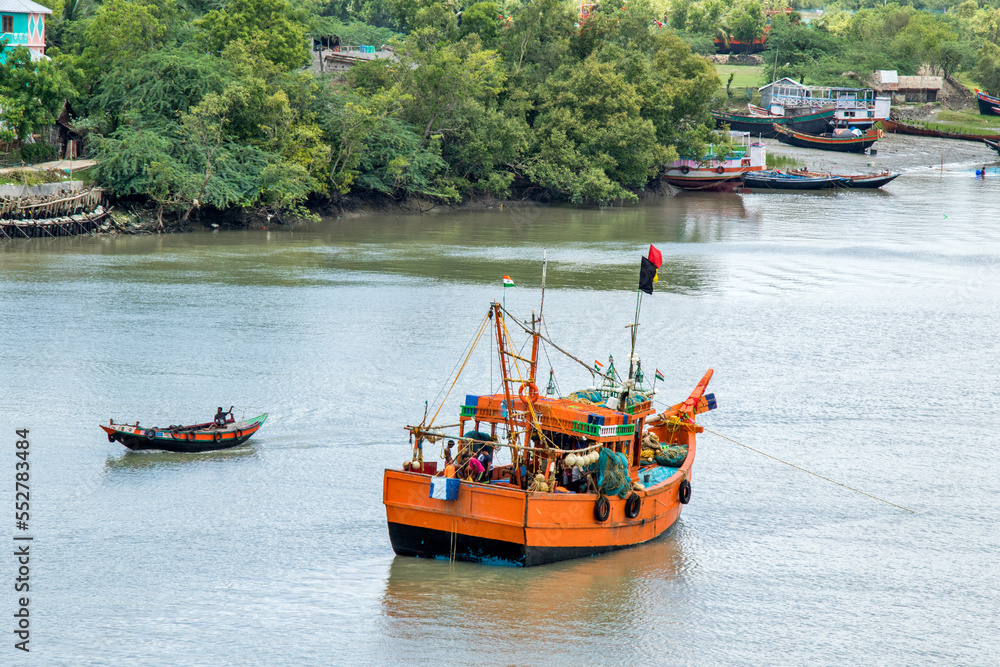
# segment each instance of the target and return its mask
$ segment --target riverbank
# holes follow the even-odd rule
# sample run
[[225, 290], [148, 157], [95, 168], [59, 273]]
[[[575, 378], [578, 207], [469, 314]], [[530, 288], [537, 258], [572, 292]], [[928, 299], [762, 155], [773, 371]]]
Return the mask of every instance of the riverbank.
[[[281, 227], [295, 227], [322, 219], [363, 219], [374, 216], [412, 216], [450, 214], [461, 211], [508, 211], [540, 208], [560, 203], [540, 192], [537, 196], [505, 199], [483, 194], [468, 197], [458, 204], [416, 197], [397, 200], [387, 196], [365, 196], [357, 195], [308, 202], [308, 216], [275, 215], [266, 211], [196, 209], [185, 223], [179, 223], [176, 213], [159, 219], [157, 209], [136, 198], [117, 200], [111, 212], [92, 233], [102, 235], [148, 235], [192, 232], [221, 229], [266, 230]], [[876, 155], [829, 152], [793, 147], [771, 139], [765, 140], [769, 154], [795, 160], [797, 165], [811, 170], [838, 173], [874, 173], [888, 170], [902, 172], [935, 169], [975, 171], [992, 165], [996, 172], [997, 155], [981, 144], [914, 136], [887, 134], [875, 145]], [[641, 201], [679, 195], [679, 190], [655, 184], [637, 195]], [[634, 203], [618, 201], [610, 208], [627, 208]], [[601, 207], [582, 205], [581, 210]]]
[[[149, 234], [182, 233], [210, 229], [232, 229], [265, 230], [278, 226], [292, 226], [313, 222], [319, 219], [336, 219], [363, 218], [376, 215], [418, 215], [452, 213], [457, 211], [510, 210], [553, 205], [566, 202], [539, 191], [531, 196], [500, 198], [489, 194], [479, 193], [465, 197], [461, 202], [448, 202], [413, 196], [398, 200], [382, 195], [351, 195], [322, 200], [316, 199], [306, 204], [308, 215], [277, 214], [262, 210], [232, 209], [225, 211], [213, 209], [196, 209], [186, 222], [180, 222], [175, 214], [160, 217], [158, 209], [135, 197], [120, 200], [114, 213], [98, 231], [107, 234]], [[677, 191], [662, 183], [653, 183], [645, 190], [635, 193], [639, 200], [673, 196]], [[605, 206], [591, 205], [579, 205], [580, 209], [620, 207], [635, 203], [619, 200]]]

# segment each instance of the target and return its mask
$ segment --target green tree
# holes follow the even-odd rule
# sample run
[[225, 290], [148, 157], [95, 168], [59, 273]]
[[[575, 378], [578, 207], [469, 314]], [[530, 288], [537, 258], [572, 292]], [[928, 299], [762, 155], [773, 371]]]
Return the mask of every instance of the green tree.
[[635, 199], [627, 187], [642, 188], [670, 154], [658, 141], [654, 122], [641, 117], [642, 101], [639, 89], [628, 81], [615, 64], [600, 61], [594, 54], [579, 65], [565, 66], [549, 77], [543, 90], [543, 100], [534, 127], [539, 148], [537, 156], [528, 163], [527, 172], [540, 185], [578, 202], [589, 200], [605, 203], [613, 199]]
[[121, 0], [104, 0], [84, 30], [87, 46], [84, 51], [83, 63], [90, 72], [100, 73], [120, 62], [125, 62], [164, 45], [169, 35], [168, 25], [176, 18], [175, 4], [165, 2]]
[[499, 8], [495, 2], [476, 2], [464, 10], [461, 16], [460, 35], [464, 37], [473, 33], [478, 35], [483, 45], [487, 48], [495, 48], [499, 43], [501, 27], [499, 16]]
[[975, 80], [986, 90], [995, 95], [1000, 94], [1000, 46], [990, 42], [985, 42], [978, 52], [978, 61], [971, 73]]
[[518, 8], [514, 14], [512, 26], [504, 31], [504, 54], [510, 68], [514, 73], [519, 73], [525, 67], [531, 70], [539, 70], [543, 77], [556, 68], [564, 57], [568, 49], [570, 36], [574, 34], [574, 16], [561, 0], [530, 0]]
[[229, 0], [222, 9], [210, 11], [198, 22], [204, 44], [212, 52], [221, 53], [226, 46], [238, 40], [258, 46], [260, 55], [287, 69], [298, 68], [308, 63], [311, 57], [306, 36], [306, 27], [308, 23], [307, 10], [294, 7], [286, 0]]
[[936, 63], [941, 67], [944, 74], [950, 76], [957, 72], [969, 69], [976, 65], [976, 52], [970, 43], [957, 40], [946, 40], [939, 43], [936, 53]]
[[745, 46], [747, 52], [749, 52], [753, 41], [758, 39], [763, 35], [766, 23], [761, 3], [756, 0], [738, 0], [726, 17], [725, 21], [731, 35]]
[[30, 52], [24, 45], [5, 50], [6, 59], [0, 63], [0, 97], [8, 99], [10, 106], [10, 115], [4, 108], [4, 124], [8, 132], [13, 131], [22, 139], [40, 127], [54, 123], [66, 99], [74, 100], [76, 92], [65, 75], [55, 64], [46, 60], [32, 61]]
[[15, 141], [18, 137], [18, 129], [21, 125], [24, 112], [23, 108], [19, 102], [7, 96], [0, 94], [0, 142], [9, 143]]
[[209, 93], [219, 93], [227, 86], [228, 78], [223, 61], [210, 55], [197, 53], [186, 47], [173, 47], [144, 54], [113, 68], [100, 82], [87, 104], [88, 112], [95, 115], [107, 115], [112, 121], [111, 131], [115, 128], [120, 118], [127, 116], [138, 117], [148, 124], [160, 124], [174, 121], [178, 113], [185, 113]]
[[482, 49], [477, 37], [471, 35], [458, 43], [439, 46], [433, 40], [433, 29], [423, 28], [408, 36], [397, 48], [398, 60], [387, 65], [399, 90], [409, 100], [403, 105], [402, 117], [421, 129], [421, 141], [426, 142], [431, 135], [455, 133], [486, 102], [493, 100], [503, 89], [505, 74], [496, 51]]

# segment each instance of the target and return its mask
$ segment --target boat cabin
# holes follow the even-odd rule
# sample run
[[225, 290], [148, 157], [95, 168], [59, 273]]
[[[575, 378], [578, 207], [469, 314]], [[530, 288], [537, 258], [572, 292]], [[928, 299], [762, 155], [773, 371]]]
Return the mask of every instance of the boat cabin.
[[836, 120], [849, 122], [853, 121], [870, 123], [888, 118], [891, 106], [891, 99], [887, 96], [880, 96], [877, 91], [870, 88], [855, 88], [807, 86], [787, 77], [760, 88], [762, 106], [774, 115], [794, 115], [793, 109], [804, 109], [808, 110], [831, 107], [836, 109]]

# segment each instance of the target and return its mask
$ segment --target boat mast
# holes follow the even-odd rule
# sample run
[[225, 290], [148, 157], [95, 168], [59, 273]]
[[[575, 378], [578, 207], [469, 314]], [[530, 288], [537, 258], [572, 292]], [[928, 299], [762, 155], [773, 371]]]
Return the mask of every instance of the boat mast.
[[499, 303], [493, 302], [492, 306], [497, 340], [497, 347], [504, 398], [507, 406], [505, 420], [512, 441], [511, 445], [516, 445], [515, 438], [515, 429], [513, 417], [513, 395], [510, 383], [519, 381], [511, 377], [507, 356], [516, 356], [508, 352], [505, 347], [504, 327], [502, 322], [503, 311]]
[[531, 384], [535, 384], [537, 375], [537, 363], [541, 329], [542, 315], [544, 304], [547, 259], [545, 250], [543, 250], [543, 258], [540, 306], [537, 321], [533, 314], [532, 322], [532, 346], [531, 363], [529, 373], [529, 380]]
[[[497, 348], [504, 398], [506, 409], [502, 411], [504, 420], [508, 430], [509, 445], [511, 449], [511, 457], [513, 468], [513, 477], [516, 484], [521, 484], [520, 464], [521, 454], [518, 447], [518, 432], [515, 425], [514, 416], [513, 393], [511, 389], [511, 383], [519, 383], [520, 381], [511, 377], [510, 367], [507, 359], [508, 355], [525, 361], [528, 361], [505, 349], [504, 327], [502, 319], [503, 315], [503, 309], [499, 303], [493, 302], [491, 306], [496, 330]], [[525, 436], [525, 445], [527, 446], [530, 435], [526, 429]], [[537, 349], [537, 339], [533, 348]], [[534, 368], [532, 363], [532, 374]]]

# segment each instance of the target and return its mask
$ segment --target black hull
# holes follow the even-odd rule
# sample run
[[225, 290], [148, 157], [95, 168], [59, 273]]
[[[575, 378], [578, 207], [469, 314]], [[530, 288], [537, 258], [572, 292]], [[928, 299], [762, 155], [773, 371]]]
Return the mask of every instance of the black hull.
[[847, 188], [864, 189], [874, 189], [882, 187], [899, 176], [899, 174], [894, 174], [892, 175], [876, 179], [858, 180], [848, 180], [840, 185]]
[[793, 178], [786, 181], [777, 181], [769, 179], [758, 179], [744, 178], [744, 188], [754, 190], [779, 190], [812, 191], [829, 189], [833, 189], [842, 183], [837, 180], [802, 182], [797, 182]]
[[[795, 117], [789, 117], [784, 125], [790, 129], [800, 132], [812, 134], [820, 134], [829, 131], [831, 126], [832, 114], [827, 117], [814, 118], [812, 115], [802, 120], [796, 120]], [[778, 133], [775, 133], [776, 138]]]
[[146, 451], [151, 450], [181, 453], [197, 453], [229, 449], [240, 445], [251, 439], [252, 433], [241, 438], [218, 441], [185, 441], [169, 439], [148, 438], [127, 435], [123, 436], [119, 435], [117, 438], [121, 444], [133, 451]]
[[[454, 560], [469, 562], [527, 567], [548, 564], [560, 561], [593, 556], [638, 545], [622, 545], [599, 547], [534, 547], [521, 544], [471, 536], [389, 522], [388, 529], [391, 545], [396, 555], [425, 558], [451, 559], [454, 547]], [[654, 540], [670, 535], [676, 526], [675, 522]]]
[[877, 139], [871, 139], [845, 140], [839, 143], [816, 141], [779, 133], [777, 138], [780, 142], [799, 147], [839, 152], [845, 152], [862, 153], [875, 143]]
[[747, 132], [754, 136], [758, 136], [766, 138], [778, 138], [778, 133], [773, 126], [776, 124], [784, 126], [796, 131], [817, 134], [829, 131], [835, 114], [833, 109], [799, 116], [778, 116], [760, 117], [747, 115], [712, 112], [717, 127], [727, 123], [732, 131]]
[[977, 99], [980, 115], [991, 116], [1000, 116], [1000, 112], [996, 110], [1000, 105], [1000, 98], [989, 98], [985, 99], [981, 96], [977, 96]]
[[748, 120], [737, 120], [733, 115], [726, 118], [716, 117], [716, 126], [720, 127], [724, 124], [728, 124], [731, 131], [744, 132], [748, 132], [753, 137], [772, 138], [776, 138], [777, 134], [772, 125], [777, 121], [771, 118], [763, 119], [759, 122]]

